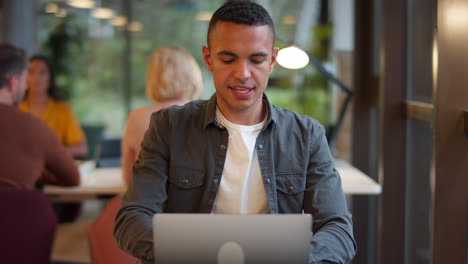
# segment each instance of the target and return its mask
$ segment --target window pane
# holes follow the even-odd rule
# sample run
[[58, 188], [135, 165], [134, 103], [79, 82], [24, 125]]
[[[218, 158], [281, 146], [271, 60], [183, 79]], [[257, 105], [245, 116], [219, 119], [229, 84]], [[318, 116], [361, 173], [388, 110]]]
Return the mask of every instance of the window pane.
[[[430, 181], [430, 171], [432, 159], [432, 126], [430, 122], [409, 119], [407, 125], [407, 143], [406, 156], [407, 168], [406, 213], [406, 231], [405, 264], [430, 264], [431, 215], [432, 201]], [[432, 51], [433, 35], [435, 24], [435, 2], [431, 0], [410, 0], [408, 4], [408, 28], [407, 57], [408, 69], [407, 73], [408, 89], [407, 99], [427, 103], [433, 103]]]
[[[118, 136], [122, 134], [128, 110], [153, 103], [145, 95], [146, 73], [149, 57], [153, 50], [164, 45], [180, 45], [190, 51], [202, 68], [204, 80], [204, 88], [201, 95], [201, 99], [207, 99], [214, 91], [211, 73], [206, 70], [201, 53], [201, 46], [206, 44], [206, 34], [211, 14], [222, 4], [222, 0], [214, 1], [204, 0], [196, 1], [174, 0], [166, 1], [154, 0], [136, 1], [118, 0], [94, 1], [97, 7], [111, 8], [116, 16], [125, 16], [130, 32], [124, 30], [126, 26], [113, 23], [111, 19], [97, 18], [93, 16], [93, 9], [76, 8], [68, 5], [66, 1], [44, 0], [43, 8], [38, 13], [40, 25], [38, 35], [42, 53], [47, 53], [55, 43], [51, 38], [53, 32], [59, 30], [56, 35], [65, 37], [71, 44], [57, 50], [63, 50], [65, 63], [72, 71], [58, 75], [58, 80], [82, 123], [106, 125], [105, 134], [109, 136]], [[308, 12], [302, 12], [306, 3], [312, 1], [297, 0], [281, 1], [263, 0], [257, 2], [265, 6], [271, 12], [278, 34], [295, 43], [299, 35], [309, 41], [304, 48], [311, 52], [323, 61], [327, 61], [329, 52], [328, 45], [332, 28], [329, 22], [328, 1], [313, 1], [314, 5]], [[327, 82], [313, 66], [309, 66], [302, 70], [286, 70], [277, 65], [272, 73], [269, 88], [273, 102], [287, 108], [313, 116], [326, 124], [329, 118], [330, 101]], [[65, 11], [64, 16], [46, 11], [47, 4], [55, 4]], [[301, 13], [307, 18], [314, 16], [311, 23], [299, 18]], [[296, 34], [298, 26], [305, 25], [304, 29]], [[277, 40], [276, 45], [281, 47], [287, 44]]]
[[414, 100], [428, 103], [432, 103], [433, 94], [432, 61], [432, 52], [433, 34], [435, 26], [435, 5], [433, 0], [413, 0], [408, 2], [408, 79], [408, 100]]
[[408, 120], [408, 126], [407, 137], [408, 141], [407, 150], [407, 168], [406, 215], [406, 264], [429, 264], [430, 252], [430, 233], [431, 227], [430, 223], [431, 215], [432, 202], [430, 180], [430, 172], [432, 157], [432, 127], [428, 122], [415, 120]]

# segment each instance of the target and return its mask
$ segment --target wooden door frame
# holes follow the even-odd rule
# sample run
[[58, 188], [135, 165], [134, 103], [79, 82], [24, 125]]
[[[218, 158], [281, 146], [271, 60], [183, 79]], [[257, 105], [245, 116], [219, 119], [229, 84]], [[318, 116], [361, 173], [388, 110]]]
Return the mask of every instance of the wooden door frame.
[[405, 255], [405, 216], [406, 194], [406, 121], [402, 104], [406, 100], [407, 86], [407, 30], [408, 26], [407, 19], [407, 0], [382, 0], [381, 54], [380, 108], [380, 151], [379, 176], [383, 185], [383, 190], [379, 210], [379, 219], [380, 227], [378, 240], [379, 244], [379, 263], [384, 264], [404, 263]]
[[468, 75], [466, 71], [468, 67], [468, 51], [466, 47], [468, 40], [468, 20], [462, 17], [468, 14], [459, 11], [468, 11], [468, 2], [460, 0], [439, 0], [437, 8], [437, 31], [438, 63], [437, 80], [435, 96], [434, 155], [435, 172], [434, 177], [434, 188], [432, 240], [432, 264], [453, 263], [467, 263], [468, 215], [468, 140], [464, 131], [464, 109], [468, 108]]

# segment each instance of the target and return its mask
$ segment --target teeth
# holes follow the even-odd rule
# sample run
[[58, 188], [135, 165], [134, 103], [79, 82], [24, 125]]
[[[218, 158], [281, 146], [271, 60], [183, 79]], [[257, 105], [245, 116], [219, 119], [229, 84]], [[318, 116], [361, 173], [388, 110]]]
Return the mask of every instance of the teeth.
[[251, 90], [250, 89], [236, 88], [233, 89], [237, 91], [235, 92], [243, 93], [247, 93]]

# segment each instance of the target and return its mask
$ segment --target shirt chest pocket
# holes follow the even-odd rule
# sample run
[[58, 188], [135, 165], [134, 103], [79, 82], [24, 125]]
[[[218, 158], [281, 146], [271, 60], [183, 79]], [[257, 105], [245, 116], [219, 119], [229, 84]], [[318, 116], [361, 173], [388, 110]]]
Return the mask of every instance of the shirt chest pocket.
[[303, 208], [303, 203], [305, 187], [306, 177], [306, 173], [298, 173], [296, 174], [280, 174], [276, 175], [277, 200], [280, 213], [301, 213]]
[[170, 213], [195, 213], [200, 211], [201, 199], [203, 195], [204, 185], [204, 172], [183, 168], [173, 168], [170, 172], [169, 183], [167, 186], [167, 196], [165, 212]]
[[306, 177], [305, 173], [299, 173], [295, 174], [278, 174], [276, 177], [276, 182], [277, 190], [282, 193], [289, 195], [294, 195], [305, 191], [305, 183]]
[[176, 167], [171, 170], [170, 174], [169, 181], [171, 185], [174, 185], [183, 190], [188, 190], [202, 186], [204, 181], [204, 172], [196, 170], [186, 168]]

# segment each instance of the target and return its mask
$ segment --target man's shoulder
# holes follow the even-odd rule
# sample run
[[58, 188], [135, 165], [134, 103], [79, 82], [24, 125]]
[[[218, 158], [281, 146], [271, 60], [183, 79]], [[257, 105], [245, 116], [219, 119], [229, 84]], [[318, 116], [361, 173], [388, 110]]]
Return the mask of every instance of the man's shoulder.
[[23, 112], [17, 108], [16, 108], [12, 106], [8, 106], [0, 109], [2, 117], [6, 119], [5, 121], [12, 120], [16, 121], [12, 124], [9, 124], [14, 126], [15, 124], [19, 125], [28, 125], [32, 126], [37, 124], [40, 123], [40, 119], [37, 118], [31, 114], [27, 112]]
[[24, 132], [33, 132], [36, 137], [45, 133], [48, 133], [50, 129], [46, 123], [38, 118], [29, 113], [20, 111], [19, 109], [12, 107], [8, 107], [2, 109], [3, 122], [9, 122], [8, 126], [13, 129]]
[[300, 138], [309, 140], [312, 142], [321, 137], [325, 136], [325, 129], [321, 123], [315, 119], [309, 116], [300, 114], [288, 109], [282, 108], [278, 106], [272, 105], [272, 115], [277, 115], [271, 118], [275, 120], [276, 126], [277, 135], [282, 138], [287, 138], [292, 135], [296, 135], [296, 138]]
[[293, 124], [299, 124], [309, 126], [321, 126], [321, 125], [317, 120], [310, 116], [297, 113], [297, 112], [284, 108], [280, 107], [276, 105], [272, 104], [272, 109], [274, 117], [276, 122], [278, 122], [279, 126], [285, 126]]

